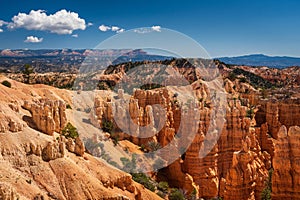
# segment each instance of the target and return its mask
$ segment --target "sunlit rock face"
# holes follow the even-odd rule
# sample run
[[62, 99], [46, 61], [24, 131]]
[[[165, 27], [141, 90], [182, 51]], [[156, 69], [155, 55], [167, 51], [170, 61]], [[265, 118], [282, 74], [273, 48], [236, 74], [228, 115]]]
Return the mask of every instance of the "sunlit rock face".
[[[141, 185], [133, 181], [131, 175], [112, 167], [102, 160], [86, 153], [84, 144], [80, 138], [66, 138], [60, 134], [62, 129], [71, 118], [75, 109], [71, 109], [65, 110], [66, 105], [62, 100], [71, 98], [70, 91], [66, 90], [61, 90], [43, 85], [36, 86], [22, 84], [12, 80], [8, 80], [12, 83], [13, 88], [8, 88], [0, 85], [0, 166], [0, 200], [6, 200], [29, 199], [94, 199], [115, 200], [119, 199], [156, 200], [162, 199], [154, 193], [146, 189]], [[0, 83], [4, 80], [0, 74]], [[101, 134], [100, 130], [96, 129], [96, 133]]]
[[299, 153], [300, 145], [300, 128], [297, 126], [293, 126], [288, 129], [284, 126], [281, 126], [278, 132], [278, 138], [275, 142], [275, 148], [273, 160], [273, 164], [274, 170], [272, 178], [272, 199], [299, 199], [300, 195], [300, 151]]
[[41, 100], [31, 103], [27, 101], [24, 102], [24, 108], [30, 111], [32, 115], [32, 119], [37, 129], [49, 135], [53, 135], [55, 131], [56, 132], [60, 133], [63, 128], [65, 127], [67, 122], [66, 115], [65, 110], [66, 112], [66, 105], [63, 101], [57, 100], [41, 99]]
[[[174, 163], [159, 171], [158, 176], [166, 177], [171, 186], [182, 188], [188, 194], [197, 190], [197, 196], [205, 198], [211, 198], [219, 196], [224, 197], [224, 199], [250, 199], [259, 198], [264, 186], [265, 181], [268, 176], [268, 171], [271, 167], [271, 156], [266, 150], [261, 148], [261, 143], [262, 134], [267, 137], [264, 127], [258, 127], [254, 128], [252, 120], [246, 113], [251, 108], [242, 105], [241, 100], [234, 98], [227, 102], [223, 129], [214, 131], [220, 131], [220, 138], [205, 157], [201, 158], [199, 156], [200, 148], [208, 148], [210, 144], [205, 140], [211, 121], [211, 116], [212, 108], [202, 102], [198, 102], [196, 106], [200, 116], [195, 137], [182, 157], [178, 151], [178, 158]], [[163, 123], [155, 117], [163, 114], [166, 120], [162, 129], [157, 134], [150, 138], [143, 138], [133, 137], [120, 132], [121, 139], [127, 139], [138, 145], [147, 145], [149, 141], [155, 141], [164, 146], [171, 142], [176, 135], [179, 128], [180, 123], [182, 123], [180, 110], [174, 103], [173, 94], [165, 89], [147, 90], [136, 90], [130, 99], [128, 108], [132, 121], [139, 125], [144, 125]], [[121, 100], [113, 101], [108, 97], [106, 98], [100, 97], [95, 99], [95, 105], [96, 119], [94, 119], [95, 125], [100, 126], [103, 120], [113, 120], [112, 111], [115, 105], [118, 110], [117, 115], [124, 115], [126, 107]], [[198, 91], [199, 99], [209, 95], [209, 91], [202, 86], [202, 91]], [[152, 104], [159, 104], [167, 111], [163, 113], [159, 113], [154, 107], [151, 109]], [[137, 127], [130, 129], [138, 135], [141, 130]], [[122, 99], [123, 93], [120, 91], [117, 98]], [[183, 122], [188, 125], [192, 120]]]

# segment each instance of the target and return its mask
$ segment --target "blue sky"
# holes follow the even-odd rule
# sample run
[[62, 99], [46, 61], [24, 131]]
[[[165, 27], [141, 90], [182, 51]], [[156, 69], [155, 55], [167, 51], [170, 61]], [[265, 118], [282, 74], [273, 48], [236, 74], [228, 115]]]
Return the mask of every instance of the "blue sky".
[[[0, 20], [9, 23], [13, 22], [12, 18], [20, 13], [29, 16], [30, 11], [42, 10], [48, 16], [64, 9], [79, 14], [78, 18], [84, 21], [85, 30], [82, 30], [82, 24], [74, 28], [69, 28], [68, 33], [61, 34], [63, 30], [53, 32], [53, 26], [38, 27], [32, 28], [31, 24], [22, 25], [19, 18], [9, 29], [9, 24], [4, 24], [0, 27], [3, 31], [0, 35], [0, 49], [16, 49], [25, 48], [34, 49], [57, 48], [73, 48], [77, 49], [88, 48], [95, 48], [100, 42], [118, 33], [111, 30], [112, 26], [127, 30], [135, 28], [158, 26], [178, 31], [192, 38], [202, 45], [212, 57], [242, 55], [246, 54], [261, 53], [269, 55], [283, 55], [300, 57], [300, 2], [296, 0], [285, 1], [281, 0], [221, 0], [173, 1], [154, 0], [148, 1], [138, 0], [93, 1], [71, 0], [66, 1], [46, 0], [11, 0], [1, 3], [0, 12]], [[99, 30], [99, 25], [104, 25], [111, 29], [104, 32]], [[94, 24], [90, 27], [88, 23]], [[30, 36], [37, 38], [26, 38]]]

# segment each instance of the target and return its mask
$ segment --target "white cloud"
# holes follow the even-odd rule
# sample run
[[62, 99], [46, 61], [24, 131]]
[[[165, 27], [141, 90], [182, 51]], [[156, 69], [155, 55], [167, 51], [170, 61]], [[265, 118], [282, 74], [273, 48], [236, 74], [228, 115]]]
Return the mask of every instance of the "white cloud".
[[161, 32], [161, 26], [154, 26], [150, 27], [146, 27], [140, 28], [133, 30], [134, 32], [140, 34], [144, 34], [154, 32]]
[[43, 41], [43, 38], [39, 38], [34, 36], [28, 36], [24, 42], [29, 43], [39, 43]]
[[63, 34], [71, 34], [75, 30], [85, 30], [86, 26], [85, 20], [79, 17], [78, 13], [67, 11], [63, 9], [53, 14], [47, 15], [44, 10], [31, 10], [29, 14], [24, 13], [20, 13], [12, 18], [12, 22], [8, 23], [8, 27], [12, 29], [17, 28], [24, 28], [28, 30], [32, 30], [49, 31], [52, 33]]
[[77, 38], [78, 38], [78, 34], [73, 34], [72, 37]]
[[111, 29], [110, 27], [105, 25], [101, 25], [100, 27], [99, 25], [99, 30], [103, 32], [105, 32]]
[[161, 32], [161, 26], [159, 26], [155, 25], [157, 26], [152, 26], [151, 28], [152, 30], [157, 32]]
[[99, 26], [99, 30], [103, 32], [105, 32], [109, 30], [117, 33], [121, 33], [125, 31], [126, 30], [117, 26], [110, 26], [101, 24], [103, 25]]
[[4, 32], [2, 31], [4, 30], [0, 28], [0, 33]]
[[111, 29], [113, 31], [118, 31], [120, 28], [116, 26], [112, 26]]
[[123, 29], [120, 29], [116, 31], [117, 33], [121, 33], [125, 31], [125, 29], [121, 28]]
[[89, 26], [93, 26], [93, 23], [89, 22], [87, 25], [89, 28]]
[[0, 20], [0, 27], [6, 24], [8, 23], [2, 20]]

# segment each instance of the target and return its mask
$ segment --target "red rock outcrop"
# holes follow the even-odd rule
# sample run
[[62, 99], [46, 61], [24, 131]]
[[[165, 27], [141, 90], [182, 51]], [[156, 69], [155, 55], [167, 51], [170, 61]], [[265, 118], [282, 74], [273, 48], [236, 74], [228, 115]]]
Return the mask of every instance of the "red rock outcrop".
[[240, 151], [233, 153], [232, 166], [227, 174], [224, 195], [224, 199], [261, 199], [261, 193], [265, 185], [265, 181], [268, 176], [268, 166], [270, 169], [270, 163], [267, 167], [264, 162], [270, 160], [269, 154], [264, 154], [259, 151], [255, 152], [256, 151], [251, 150], [251, 143], [253, 142], [248, 136], [242, 141], [243, 147]]
[[0, 172], [0, 199], [34, 199], [38, 198], [45, 199], [69, 199], [73, 200], [82, 199], [107, 199], [111, 200], [126, 199], [148, 200], [161, 199], [153, 193], [147, 190], [132, 180], [131, 175], [111, 167], [99, 159], [87, 154], [82, 157], [77, 156], [73, 153], [64, 150], [62, 143], [63, 139], [53, 141], [52, 137], [47, 135], [41, 134], [28, 128], [21, 134], [0, 134]]
[[67, 122], [65, 110], [66, 110], [66, 105], [63, 101], [57, 100], [41, 99], [41, 100], [34, 102], [31, 103], [27, 101], [25, 101], [23, 107], [31, 112], [32, 116], [32, 119], [35, 124], [37, 129], [49, 135], [53, 135], [55, 131], [56, 132], [61, 132], [61, 130], [65, 127]]
[[[263, 126], [263, 131], [254, 129], [252, 119], [247, 116], [247, 112], [250, 108], [241, 105], [241, 101], [236, 98], [232, 98], [226, 106], [225, 124], [220, 134], [220, 138], [216, 144], [211, 147], [210, 142], [205, 140], [211, 121], [210, 115], [211, 111], [208, 91], [203, 86], [194, 84], [195, 87], [203, 88], [196, 91], [202, 101], [195, 105], [199, 111], [200, 115], [195, 137], [183, 157], [162, 170], [159, 175], [166, 176], [172, 186], [183, 188], [188, 194], [193, 191], [197, 191], [198, 197], [211, 198], [220, 196], [229, 199], [237, 198], [242, 199], [259, 198], [262, 191], [268, 174], [268, 170], [271, 166], [270, 161], [271, 157], [267, 151], [261, 149], [262, 144], [260, 140], [263, 137], [268, 137]], [[148, 138], [141, 138], [123, 135], [121, 139], [128, 139], [138, 145], [146, 145], [150, 141], [157, 141], [162, 147], [170, 143], [178, 132], [182, 117], [176, 98], [173, 97], [173, 93], [164, 88], [161, 89], [145, 91], [141, 90], [136, 90], [129, 102], [129, 108], [131, 119], [137, 126], [131, 127], [131, 133], [135, 131], [137, 135], [141, 132], [140, 127], [151, 124], [163, 124], [162, 128], [155, 136]], [[126, 105], [120, 100], [112, 102], [110, 99], [96, 98], [95, 103], [96, 107], [97, 125], [104, 119], [112, 120], [114, 105], [118, 111], [116, 115], [122, 119], [125, 125], [129, 123], [124, 116]], [[202, 148], [206, 148], [211, 149], [205, 157], [200, 158], [199, 153]], [[241, 150], [244, 139], [251, 141], [247, 151]], [[165, 112], [160, 114], [153, 104], [159, 104], [164, 108]], [[184, 122], [189, 127], [194, 127], [192, 118]], [[164, 115], [167, 121], [159, 121], [156, 115]], [[118, 99], [122, 99], [123, 93], [118, 93]], [[180, 152], [171, 152], [175, 155], [180, 156]], [[156, 134], [156, 129], [152, 131]], [[219, 130], [213, 130], [217, 133]]]
[[3, 200], [18, 200], [20, 197], [11, 186], [7, 185], [8, 184], [2, 183], [0, 181], [0, 199]]
[[[244, 191], [248, 191], [255, 197], [259, 196], [263, 188], [266, 177], [265, 175], [268, 174], [268, 168], [270, 168], [270, 157], [268, 153], [261, 151], [260, 145], [258, 141], [260, 139], [251, 126], [251, 119], [245, 116], [249, 108], [242, 106], [239, 100], [234, 99], [229, 101], [225, 123], [221, 134], [217, 144], [209, 153], [205, 158], [199, 158], [198, 154], [203, 141], [203, 135], [206, 131], [209, 123], [209, 117], [201, 119], [200, 124], [207, 125], [199, 128], [203, 132], [202, 135], [197, 135], [190, 147], [185, 154], [184, 169], [193, 177], [194, 181], [199, 187], [199, 197], [211, 198], [219, 196], [224, 197], [224, 199], [248, 199], [249, 195]], [[250, 138], [252, 143], [245, 155], [242, 153], [235, 153], [241, 149], [244, 138]], [[240, 176], [248, 177], [248, 179], [239, 179]], [[246, 170], [251, 169], [251, 177]], [[240, 174], [237, 178], [230, 174]], [[237, 189], [244, 192], [238, 193], [234, 190]], [[249, 186], [253, 184], [255, 186]]]
[[16, 116], [21, 116], [21, 114], [19, 111], [19, 107], [17, 103], [15, 102], [14, 102], [7, 105], [0, 105], [0, 133], [9, 131], [12, 132], [16, 132], [21, 131], [26, 127], [26, 123]]
[[281, 69], [264, 67], [259, 67], [241, 66], [235, 66], [235, 68], [239, 68], [248, 71], [257, 75], [261, 77], [266, 80], [267, 80], [273, 83], [281, 83], [282, 87], [291, 88], [299, 86], [299, 75], [300, 71], [299, 67], [290, 67]]
[[299, 152], [300, 146], [300, 129], [298, 126], [294, 126], [290, 127], [288, 132], [286, 126], [281, 126], [278, 133], [278, 138], [275, 142], [275, 148], [273, 160], [273, 167], [274, 169], [272, 177], [272, 199], [276, 200], [283, 199], [300, 199], [300, 150]]
[[[12, 85], [11, 89], [0, 84], [0, 128], [3, 125], [5, 133], [0, 133], [0, 199], [65, 199], [75, 200], [80, 199], [104, 199], [115, 200], [124, 199], [151, 200], [162, 199], [154, 193], [146, 189], [141, 185], [133, 181], [131, 175], [116, 169], [112, 167], [100, 159], [92, 156], [87, 153], [83, 154], [85, 148], [82, 142], [78, 139], [75, 141], [71, 138], [73, 150], [71, 151], [64, 147], [68, 140], [56, 133], [52, 136], [43, 133], [37, 130], [35, 126], [26, 126], [25, 119], [27, 123], [34, 121], [28, 110], [22, 108], [25, 107], [30, 110], [32, 104], [39, 108], [34, 114], [41, 117], [45, 121], [45, 115], [52, 119], [50, 124], [56, 123], [50, 130], [57, 132], [62, 129], [65, 118], [65, 113], [69, 117], [68, 120], [72, 120], [70, 116], [76, 110], [71, 110], [60, 112], [60, 104], [58, 100], [69, 102], [75, 92], [58, 89], [43, 85], [26, 85], [9, 79]], [[9, 121], [10, 119], [22, 125], [22, 129], [16, 133], [9, 132]], [[35, 101], [38, 98], [44, 98], [51, 99], [50, 103]], [[7, 79], [0, 75], [0, 82]], [[94, 130], [99, 134], [101, 134], [100, 130]], [[48, 110], [47, 115], [43, 109]], [[27, 105], [24, 105], [24, 101], [27, 101]]]
[[273, 159], [274, 153], [274, 139], [272, 138], [268, 128], [268, 123], [264, 123], [259, 127], [255, 127], [256, 134], [258, 138], [259, 143], [262, 150], [268, 152], [271, 156]]
[[[170, 143], [174, 138], [176, 133], [179, 129], [180, 121], [181, 119], [179, 105], [176, 105], [177, 101], [171, 96], [175, 95], [166, 89], [161, 89], [153, 91], [135, 90], [134, 94], [128, 101], [123, 98], [123, 92], [119, 90], [118, 98], [112, 102], [110, 98], [102, 99], [104, 98], [95, 98], [95, 109], [96, 119], [93, 120], [98, 127], [102, 122], [104, 120], [114, 121], [116, 127], [120, 128], [122, 131], [118, 133], [121, 139], [127, 139], [138, 145], [143, 145], [146, 150], [151, 151], [150, 142], [158, 143], [162, 147], [163, 147]], [[182, 170], [181, 164], [176, 162], [167, 167], [166, 172], [169, 177], [174, 177], [174, 186], [181, 187], [189, 193], [193, 192], [197, 187], [194, 185], [192, 177]], [[180, 128], [183, 130], [188, 127], [193, 127], [192, 123], [194, 123], [191, 116], [184, 124], [186, 125]], [[177, 159], [180, 155], [180, 151], [176, 151], [172, 152], [169, 152], [168, 155]], [[129, 111], [129, 114], [125, 113]], [[125, 133], [131, 133], [129, 135]]]
[[276, 100], [272, 99], [274, 100], [261, 100], [256, 103], [259, 105], [259, 109], [255, 116], [258, 126], [261, 126], [265, 121], [268, 125], [268, 131], [271, 135], [272, 137], [276, 139], [277, 138], [277, 134], [281, 125], [286, 125], [287, 129], [292, 126], [299, 125], [300, 125], [300, 102], [298, 99]]

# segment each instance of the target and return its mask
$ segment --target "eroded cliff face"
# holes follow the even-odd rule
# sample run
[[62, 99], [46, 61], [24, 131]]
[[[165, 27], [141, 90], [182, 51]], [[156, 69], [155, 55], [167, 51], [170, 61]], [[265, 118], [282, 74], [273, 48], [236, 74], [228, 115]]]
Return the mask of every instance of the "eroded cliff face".
[[0, 168], [1, 172], [0, 181], [0, 199], [17, 199], [18, 196], [22, 199], [33, 199], [39, 197], [43, 199], [139, 199], [160, 199], [155, 194], [145, 189], [139, 184], [136, 183], [132, 180], [131, 175], [110, 167], [102, 161], [88, 154], [79, 155], [66, 148], [63, 137], [58, 140], [53, 139], [53, 137], [45, 135], [27, 128], [24, 132], [17, 134], [13, 134], [8, 132], [0, 135], [0, 146], [1, 154], [0, 158], [1, 164]]
[[[168, 180], [170, 185], [181, 188], [188, 194], [196, 191], [197, 196], [204, 198], [222, 197], [225, 199], [250, 199], [259, 198], [264, 187], [268, 175], [268, 171], [271, 167], [271, 157], [267, 151], [261, 148], [261, 131], [254, 128], [255, 122], [252, 115], [248, 117], [250, 108], [246, 105], [243, 106], [241, 101], [233, 96], [226, 104], [226, 113], [223, 120], [225, 121], [223, 129], [213, 131], [220, 131], [220, 138], [205, 157], [199, 157], [199, 153], [201, 149], [209, 148], [210, 143], [205, 140], [211, 121], [212, 104], [210, 102], [208, 89], [198, 84], [199, 88], [196, 92], [197, 97], [202, 101], [197, 102], [192, 106], [199, 110], [199, 120], [196, 126], [191, 124], [192, 119], [182, 122], [181, 117], [180, 106], [176, 104], [174, 93], [168, 91], [164, 88], [160, 89], [144, 91], [145, 90], [136, 90], [129, 102], [129, 110], [132, 121], [141, 126], [164, 123], [163, 128], [159, 131], [153, 130], [154, 136], [147, 138], [138, 138], [127, 135], [120, 131], [121, 139], [127, 139], [138, 145], [145, 145], [146, 149], [149, 141], [155, 141], [163, 147], [172, 141], [179, 129], [179, 124], [184, 123], [191, 127], [196, 127], [196, 134], [191, 144], [182, 157], [178, 151], [178, 159], [173, 163], [159, 171], [158, 178], [163, 178]], [[117, 115], [121, 116], [125, 111], [125, 105], [120, 107], [119, 102], [112, 102], [110, 98], [99, 98], [95, 100], [96, 125], [100, 127], [103, 120], [113, 120], [112, 113], [112, 109], [118, 109]], [[152, 104], [159, 104], [165, 109], [165, 113], [159, 113]], [[157, 120], [159, 115], [164, 115], [166, 122]], [[134, 126], [133, 132], [140, 133], [139, 126]], [[124, 94], [120, 90], [117, 99], [122, 99]], [[124, 121], [125, 125], [129, 122]]]
[[217, 144], [207, 156], [202, 159], [197, 155], [201, 146], [201, 141], [195, 139], [186, 153], [184, 163], [185, 167], [184, 168], [193, 178], [199, 187], [199, 196], [201, 197], [210, 198], [220, 196], [226, 199], [248, 199], [259, 198], [268, 174], [268, 170], [271, 166], [270, 161], [271, 158], [267, 152], [261, 150], [258, 136], [252, 126], [251, 128], [251, 119], [246, 117], [246, 113], [249, 108], [241, 105], [239, 100], [231, 100], [228, 105], [226, 119], [223, 129]]
[[15, 132], [21, 131], [27, 126], [26, 123], [19, 118], [18, 115], [20, 116], [22, 115], [20, 112], [20, 107], [17, 102], [13, 102], [9, 104], [4, 104], [0, 105], [0, 133], [8, 131]]
[[[170, 152], [171, 156], [177, 156], [176, 160], [168, 166], [158, 171], [156, 176], [157, 180], [167, 180], [172, 187], [179, 187], [188, 195], [196, 193], [196, 197], [208, 199], [218, 197], [225, 199], [260, 199], [268, 177], [268, 173], [273, 167], [272, 186], [272, 199], [299, 199], [300, 184], [299, 157], [298, 151], [300, 142], [299, 129], [293, 125], [299, 125], [300, 102], [294, 99], [282, 101], [260, 100], [254, 88], [247, 83], [233, 82], [227, 79], [224, 84], [228, 96], [225, 104], [226, 112], [221, 130], [213, 130], [220, 133], [220, 137], [204, 158], [199, 157], [199, 151], [213, 145], [206, 141], [211, 121], [211, 113], [214, 105], [211, 101], [209, 91], [201, 81], [197, 81], [192, 84], [197, 101], [192, 101], [187, 105], [187, 109], [197, 109], [198, 117], [188, 113], [188, 118], [182, 117], [180, 99], [187, 94], [162, 88], [153, 90], [135, 90], [131, 98], [120, 89], [117, 94], [107, 91], [101, 91], [101, 95], [95, 97], [95, 107], [91, 113], [91, 122], [97, 127], [103, 126], [103, 121], [111, 121], [114, 125], [114, 130], [119, 136], [119, 140], [128, 140], [139, 146], [143, 146], [145, 152], [155, 151], [150, 144], [154, 142], [163, 148], [174, 139], [180, 129], [195, 131], [195, 136], [192, 142], [183, 155], [181, 150]], [[0, 182], [0, 199], [10, 198], [15, 199], [19, 198], [80, 199], [94, 198], [113, 199], [154, 199], [159, 198], [133, 181], [130, 175], [113, 168], [86, 153], [83, 142], [79, 139], [67, 139], [59, 135], [66, 122], [65, 98], [71, 95], [66, 91], [53, 90], [49, 87], [39, 86], [33, 89], [12, 81], [14, 87], [8, 88], [0, 85], [0, 153], [1, 169]], [[122, 127], [126, 127], [132, 135], [127, 134]], [[195, 80], [195, 74], [192, 74], [190, 79]], [[105, 134], [105, 139], [110, 138], [109, 134]], [[159, 104], [162, 109], [152, 105]], [[192, 126], [197, 130], [191, 130]], [[5, 95], [9, 96], [6, 101]], [[24, 185], [28, 186], [25, 191]], [[116, 118], [121, 120], [115, 122]], [[150, 137], [140, 137], [146, 135]]]
[[268, 130], [272, 137], [276, 139], [278, 138], [277, 134], [281, 125], [285, 125], [288, 129], [292, 126], [299, 125], [300, 123], [300, 103], [299, 99], [286, 99], [282, 100], [261, 100], [256, 103], [260, 105], [259, 110], [256, 114], [256, 120], [258, 124], [267, 123], [268, 125]]
[[300, 155], [299, 151], [300, 145], [300, 128], [297, 126], [293, 126], [288, 129], [284, 126], [281, 126], [278, 133], [278, 138], [275, 142], [275, 148], [273, 160], [273, 167], [274, 169], [272, 177], [272, 199], [278, 200], [281, 199], [300, 199]]
[[[37, 86], [29, 86], [10, 80], [12, 84], [12, 88], [8, 88], [0, 85], [0, 104], [1, 110], [0, 115], [1, 125], [0, 142], [0, 199], [6, 200], [17, 199], [107, 199], [115, 200], [122, 199], [144, 199], [149, 200], [161, 198], [141, 185], [133, 181], [131, 175], [114, 168], [109, 165], [104, 161], [86, 153], [84, 144], [80, 138], [66, 138], [60, 134], [61, 130], [65, 125], [68, 119], [63, 99], [70, 99], [68, 91], [60, 90], [46, 86], [41, 85]], [[17, 124], [17, 129], [11, 128], [15, 125], [9, 121], [14, 120]], [[72, 116], [73, 110], [69, 110]]]
[[67, 122], [65, 110], [66, 110], [66, 103], [60, 100], [39, 99], [33, 102], [25, 101], [23, 107], [31, 112], [33, 124], [40, 131], [49, 135], [53, 135], [54, 133], [55, 132], [60, 133], [62, 129], [66, 126]]
[[240, 151], [234, 152], [232, 160], [232, 165], [227, 174], [225, 181], [224, 199], [261, 199], [261, 194], [265, 186], [265, 182], [268, 177], [268, 171], [271, 167], [271, 163], [270, 156], [266, 151], [261, 152], [258, 145], [254, 143], [257, 143], [256, 137], [253, 142], [253, 137], [250, 139], [248, 135], [242, 142], [242, 148]]

